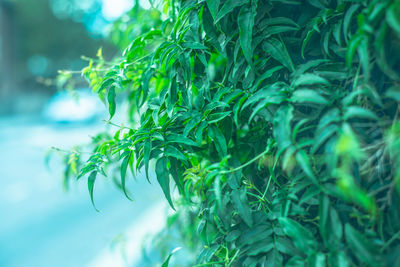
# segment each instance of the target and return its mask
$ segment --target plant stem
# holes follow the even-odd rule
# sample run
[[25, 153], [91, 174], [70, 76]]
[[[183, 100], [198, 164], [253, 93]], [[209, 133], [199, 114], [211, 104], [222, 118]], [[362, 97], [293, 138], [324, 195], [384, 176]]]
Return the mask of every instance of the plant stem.
[[246, 163], [240, 166], [230, 170], [222, 171], [221, 170], [220, 174], [225, 174], [234, 172], [239, 170], [251, 164], [255, 161], [262, 157], [269, 152], [269, 150], [265, 150], [265, 151], [258, 155], [257, 156]]

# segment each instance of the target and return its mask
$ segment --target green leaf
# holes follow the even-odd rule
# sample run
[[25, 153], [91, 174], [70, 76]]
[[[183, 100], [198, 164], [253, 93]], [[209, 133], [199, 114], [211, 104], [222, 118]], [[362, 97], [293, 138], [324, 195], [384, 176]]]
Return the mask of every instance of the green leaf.
[[92, 171], [89, 176], [88, 179], [88, 188], [91, 201], [92, 204], [95, 209], [95, 210], [99, 212], [99, 211], [96, 207], [94, 202], [93, 193], [94, 186], [97, 174], [97, 171]]
[[369, 240], [362, 234], [353, 228], [350, 224], [345, 224], [345, 234], [346, 240], [355, 256], [362, 262], [366, 263], [372, 266], [384, 266], [378, 249], [371, 240]]
[[385, 96], [389, 98], [391, 98], [397, 101], [400, 101], [400, 86], [393, 86], [389, 88], [388, 88], [386, 92], [385, 91]]
[[187, 137], [186, 137], [183, 135], [172, 133], [170, 133], [166, 138], [167, 142], [173, 143], [177, 143], [183, 145], [193, 146], [197, 147], [199, 146], [198, 144]]
[[111, 86], [109, 89], [107, 97], [108, 104], [109, 110], [110, 118], [111, 120], [114, 115], [116, 110], [116, 106], [115, 97], [116, 96], [115, 91], [115, 86]]
[[326, 265], [326, 256], [322, 253], [318, 252], [318, 253], [313, 254], [308, 257], [307, 260], [307, 267], [325, 267]]
[[282, 217], [278, 219], [282, 227], [285, 234], [292, 238], [293, 241], [295, 246], [299, 249], [306, 254], [310, 253], [316, 246], [315, 240], [314, 240], [313, 236], [310, 231], [297, 222], [288, 218], [287, 218]]
[[330, 83], [325, 79], [318, 75], [310, 73], [306, 73], [301, 75], [297, 78], [295, 80], [293, 83], [293, 85], [295, 88], [300, 86], [317, 85], [330, 85]]
[[148, 138], [144, 143], [143, 152], [143, 156], [145, 167], [145, 172], [147, 180], [150, 182], [150, 181], [148, 173], [150, 157], [152, 146], [151, 138]]
[[276, 250], [278, 249], [274, 249], [268, 253], [266, 261], [264, 266], [273, 267], [279, 267], [283, 266], [283, 258], [282, 254], [281, 254]]
[[238, 18], [239, 33], [240, 41], [244, 56], [249, 64], [252, 64], [253, 55], [252, 46], [252, 39], [254, 23], [254, 19], [256, 14], [256, 5], [253, 1], [251, 6], [244, 5], [240, 10]]
[[236, 189], [232, 190], [231, 195], [231, 199], [239, 215], [247, 225], [247, 226], [252, 227], [253, 225], [253, 219], [246, 192], [246, 188], [242, 188], [240, 189]]
[[311, 168], [311, 165], [308, 157], [305, 151], [303, 150], [299, 150], [296, 154], [296, 159], [300, 166], [303, 170], [306, 175], [307, 175], [314, 184], [318, 184], [318, 181], [313, 172]]
[[265, 51], [269, 54], [276, 60], [278, 61], [284, 66], [292, 72], [294, 72], [295, 69], [293, 63], [287, 50], [285, 45], [280, 41], [277, 39], [272, 38], [263, 42], [262, 46]]
[[204, 50], [208, 50], [208, 47], [198, 42], [185, 42], [181, 44], [183, 46], [181, 47], [192, 49]]
[[358, 4], [353, 4], [347, 9], [343, 22], [343, 31], [345, 39], [347, 40], [348, 37], [350, 33], [349, 34], [349, 29], [351, 21], [351, 17], [352, 18], [354, 13], [356, 12], [360, 5]]
[[304, 60], [305, 56], [304, 58], [304, 52], [307, 45], [311, 38], [314, 34], [317, 31], [314, 29], [312, 29], [308, 31], [305, 38], [304, 39], [302, 43], [301, 52], [301, 56]]
[[351, 266], [348, 259], [347, 260], [346, 254], [342, 251], [333, 251], [335, 252], [331, 252], [328, 257], [328, 266], [331, 267], [349, 267]]
[[167, 157], [162, 157], [157, 160], [156, 165], [156, 173], [157, 179], [167, 200], [171, 207], [171, 208], [175, 210], [171, 197], [170, 192], [170, 185], [169, 172], [167, 167], [168, 161]]
[[126, 197], [130, 200], [132, 200], [127, 193], [125, 183], [126, 185], [126, 179], [127, 168], [130, 161], [131, 155], [132, 157], [132, 152], [128, 152], [130, 153], [123, 159], [121, 166], [121, 185], [124, 193]]
[[386, 16], [386, 21], [389, 25], [397, 34], [398, 35], [400, 35], [400, 5], [399, 1], [394, 1], [391, 6], [387, 9]]
[[174, 254], [182, 248], [180, 247], [178, 247], [174, 249], [168, 256], [166, 260], [162, 263], [161, 267], [167, 267], [169, 266], [169, 262], [173, 254]]
[[292, 102], [299, 103], [311, 103], [324, 105], [328, 105], [329, 103], [328, 101], [317, 92], [313, 90], [305, 89], [300, 89], [302, 90], [297, 90], [293, 92], [291, 99]]
[[353, 60], [354, 55], [363, 39], [363, 35], [359, 33], [355, 35], [350, 39], [349, 44], [347, 48], [346, 57], [346, 64], [349, 68], [352, 66]]
[[184, 154], [175, 147], [170, 145], [167, 145], [164, 150], [164, 154], [167, 156], [169, 156], [174, 157], [183, 161], [185, 161], [187, 160]]
[[210, 12], [214, 20], [216, 19], [216, 14], [217, 16], [219, 6], [220, 4], [220, 0], [207, 0], [207, 5]]
[[213, 141], [217, 151], [220, 157], [223, 158], [227, 156], [227, 147], [226, 140], [224, 136], [218, 127], [214, 126], [215, 125], [210, 125], [208, 129], [208, 134]]
[[228, 116], [232, 113], [232, 111], [228, 111], [226, 112], [222, 112], [216, 113], [209, 115], [208, 119], [208, 123], [210, 124], [215, 123], [223, 119]]
[[321, 196], [319, 202], [319, 216], [320, 218], [319, 223], [319, 227], [322, 238], [326, 247], [332, 251], [337, 250], [341, 242], [343, 229], [341, 221], [335, 209], [331, 207], [329, 198], [326, 196]]
[[277, 143], [280, 150], [284, 150], [287, 147], [292, 143], [291, 138], [291, 121], [293, 117], [293, 107], [288, 105], [284, 105], [279, 108], [275, 113], [273, 124], [273, 132]]
[[222, 6], [214, 20], [214, 23], [216, 23], [226, 15], [234, 10], [234, 8], [238, 7], [246, 3], [246, 1], [238, 0], [226, 0], [223, 6]]
[[343, 116], [345, 120], [348, 120], [352, 118], [360, 118], [365, 119], [378, 120], [379, 118], [371, 111], [361, 107], [357, 106], [348, 106], [345, 110], [344, 112], [344, 116]]

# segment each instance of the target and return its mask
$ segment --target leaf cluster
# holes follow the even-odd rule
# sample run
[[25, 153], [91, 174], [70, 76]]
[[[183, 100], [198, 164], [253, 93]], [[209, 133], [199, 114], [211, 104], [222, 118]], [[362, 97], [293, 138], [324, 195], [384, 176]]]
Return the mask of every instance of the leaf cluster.
[[[205, 248], [199, 252], [197, 264], [229, 266], [394, 266], [400, 263], [400, 222], [399, 203], [400, 174], [398, 104], [400, 97], [400, 2], [396, 0], [329, 0], [318, 1], [276, 0], [170, 0], [164, 2], [163, 22], [157, 27], [137, 36], [124, 51], [120, 62], [106, 69], [92, 85], [108, 105], [111, 119], [118, 110], [115, 95], [124, 95], [129, 106], [130, 120], [112, 136], [101, 141], [80, 174], [89, 173], [89, 190], [104, 162], [117, 162], [120, 166], [120, 182], [122, 190], [129, 197], [125, 186], [126, 172], [144, 169], [147, 176], [154, 161], [157, 179], [171, 207], [179, 209], [181, 205], [195, 206], [194, 212], [199, 222], [198, 231]], [[177, 191], [183, 204], [175, 205], [172, 190]], [[88, 78], [96, 64], [85, 70]]]

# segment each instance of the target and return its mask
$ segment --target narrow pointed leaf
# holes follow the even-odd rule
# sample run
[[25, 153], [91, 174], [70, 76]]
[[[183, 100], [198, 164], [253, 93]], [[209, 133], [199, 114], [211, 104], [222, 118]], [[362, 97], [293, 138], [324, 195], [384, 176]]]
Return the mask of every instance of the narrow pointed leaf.
[[96, 207], [94, 201], [93, 194], [94, 186], [97, 174], [97, 173], [98, 172], [94, 171], [92, 172], [91, 172], [88, 178], [88, 188], [91, 201], [92, 204], [95, 209], [95, 210], [99, 212], [99, 211]]
[[171, 207], [171, 208], [175, 210], [171, 197], [170, 190], [170, 181], [168, 167], [167, 169], [168, 160], [166, 157], [162, 157], [157, 160], [156, 165], [156, 174], [158, 182], [159, 183], [166, 198]]

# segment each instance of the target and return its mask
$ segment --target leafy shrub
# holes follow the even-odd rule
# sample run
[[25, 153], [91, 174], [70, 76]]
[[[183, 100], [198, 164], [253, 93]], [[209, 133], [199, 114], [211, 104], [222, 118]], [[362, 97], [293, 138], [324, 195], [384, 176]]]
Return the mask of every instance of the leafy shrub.
[[[400, 93], [399, 77], [400, 63], [400, 0], [306, 0], [208, 0], [164, 1], [163, 21], [154, 28], [136, 37], [125, 50], [118, 63], [100, 71], [95, 60], [82, 72], [108, 106], [111, 121], [116, 111], [116, 95], [121, 93], [129, 104], [129, 120], [111, 136], [103, 135], [96, 139], [93, 154], [81, 169], [78, 178], [88, 174], [89, 191], [92, 195], [96, 175], [106, 166], [116, 162], [120, 168], [120, 185], [125, 195], [129, 194], [125, 186], [128, 171], [144, 169], [147, 176], [154, 161], [157, 179], [171, 207], [177, 209], [192, 206], [198, 221], [198, 230], [204, 249], [198, 252], [197, 264], [239, 266], [400, 266], [400, 219], [399, 204], [400, 174], [399, 170], [400, 128], [398, 120]], [[179, 192], [179, 202], [173, 199], [172, 189]]]

